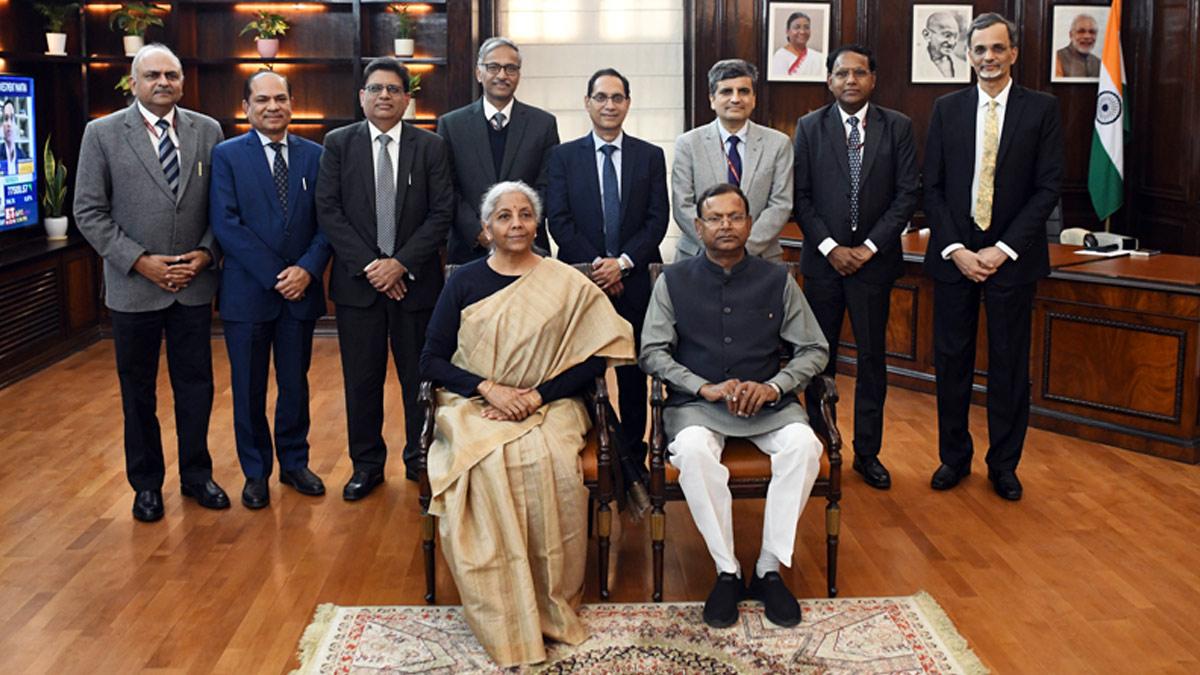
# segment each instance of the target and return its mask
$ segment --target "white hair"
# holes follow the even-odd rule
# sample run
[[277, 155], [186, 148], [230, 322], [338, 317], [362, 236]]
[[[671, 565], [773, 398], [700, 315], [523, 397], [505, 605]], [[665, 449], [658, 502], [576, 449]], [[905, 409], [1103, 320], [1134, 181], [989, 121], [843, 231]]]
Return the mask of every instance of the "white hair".
[[483, 197], [480, 209], [481, 219], [485, 223], [491, 220], [499, 200], [504, 195], [516, 192], [525, 195], [533, 208], [535, 221], [540, 221], [542, 217], [542, 205], [540, 197], [535, 190], [522, 181], [504, 181], [491, 186]]
[[130, 75], [135, 78], [137, 77], [137, 69], [144, 57], [150, 53], [156, 51], [160, 51], [164, 52], [170, 56], [182, 73], [182, 63], [176, 54], [168, 47], [161, 43], [151, 43], [143, 46], [137, 51], [131, 64]]

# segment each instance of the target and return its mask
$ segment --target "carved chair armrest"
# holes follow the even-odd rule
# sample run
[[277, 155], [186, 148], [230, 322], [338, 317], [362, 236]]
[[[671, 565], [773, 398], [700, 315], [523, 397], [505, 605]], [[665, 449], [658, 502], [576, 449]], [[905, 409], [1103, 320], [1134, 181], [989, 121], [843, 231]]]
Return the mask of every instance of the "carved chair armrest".
[[417, 463], [417, 471], [419, 478], [419, 499], [423, 512], [427, 511], [431, 497], [431, 491], [427, 474], [427, 467], [428, 453], [432, 444], [435, 426], [436, 400], [434, 383], [429, 380], [424, 380], [419, 384], [418, 404], [422, 411], [423, 421], [419, 441]]
[[837, 388], [833, 377], [822, 374], [813, 378], [805, 390], [805, 394], [811, 426], [821, 441], [829, 461], [831, 474], [840, 473], [842, 440], [836, 421], [836, 405], [839, 399]]

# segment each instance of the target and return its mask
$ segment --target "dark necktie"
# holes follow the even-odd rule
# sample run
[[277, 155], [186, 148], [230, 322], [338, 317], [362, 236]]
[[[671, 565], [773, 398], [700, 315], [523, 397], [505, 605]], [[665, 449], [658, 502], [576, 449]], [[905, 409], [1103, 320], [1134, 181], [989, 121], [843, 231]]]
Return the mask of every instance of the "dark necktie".
[[283, 155], [284, 144], [281, 142], [272, 142], [267, 145], [275, 152], [273, 163], [273, 175], [275, 187], [281, 207], [286, 216], [287, 209], [288, 179], [288, 167]]
[[387, 134], [380, 134], [377, 139], [380, 144], [380, 150], [376, 170], [376, 195], [377, 243], [379, 248], [384, 256], [392, 256], [395, 245], [395, 179], [388, 145], [392, 139]]
[[490, 122], [491, 126], [495, 131], [501, 131], [504, 127], [506, 116], [501, 112], [496, 112], [491, 118]]
[[850, 179], [849, 211], [850, 217], [850, 227], [852, 231], [857, 229], [859, 218], [859, 193], [862, 163], [861, 158], [862, 142], [857, 117], [850, 117], [847, 121], [851, 127], [848, 139], [848, 155]]
[[726, 141], [728, 145], [727, 162], [727, 177], [730, 184], [740, 187], [742, 168], [742, 161], [738, 149], [739, 137], [732, 135]]
[[620, 196], [616, 171], [613, 159], [613, 153], [619, 149], [613, 144], [606, 144], [599, 149], [605, 154], [603, 166], [602, 184], [603, 192], [603, 217], [606, 253], [610, 257], [614, 257], [620, 253]]
[[178, 189], [180, 173], [178, 154], [169, 132], [170, 125], [168, 121], [160, 118], [156, 124], [160, 131], [158, 150], [159, 160], [164, 172], [165, 179], [174, 194], [178, 194]]

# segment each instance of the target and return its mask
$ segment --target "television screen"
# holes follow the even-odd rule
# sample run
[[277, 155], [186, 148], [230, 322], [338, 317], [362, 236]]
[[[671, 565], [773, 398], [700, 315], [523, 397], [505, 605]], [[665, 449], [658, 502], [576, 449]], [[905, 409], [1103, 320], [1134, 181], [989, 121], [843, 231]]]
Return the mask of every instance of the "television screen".
[[0, 181], [2, 185], [4, 214], [0, 232], [39, 224], [38, 207], [37, 158], [34, 106], [34, 82], [32, 78], [0, 74], [0, 104], [3, 116], [0, 122]]

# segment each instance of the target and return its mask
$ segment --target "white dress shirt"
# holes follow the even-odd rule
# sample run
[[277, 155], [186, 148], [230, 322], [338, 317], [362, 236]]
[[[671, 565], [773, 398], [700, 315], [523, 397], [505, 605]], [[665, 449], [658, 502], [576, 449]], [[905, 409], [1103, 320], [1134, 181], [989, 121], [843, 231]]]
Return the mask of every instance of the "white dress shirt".
[[388, 145], [388, 151], [392, 166], [394, 185], [399, 189], [398, 167], [399, 145], [403, 123], [398, 123], [388, 131], [384, 133], [369, 121], [367, 121], [371, 140], [373, 175], [377, 181], [378, 164], [380, 149], [379, 136], [388, 135], [392, 140]]
[[[844, 111], [840, 105], [834, 104], [842, 120], [842, 129], [845, 135], [847, 151], [849, 152], [849, 137], [851, 130], [848, 120], [853, 117], [857, 119], [860, 132], [860, 144], [856, 151], [861, 157], [867, 141], [866, 128], [866, 115], [870, 103], [865, 103], [862, 108], [852, 115]], [[817, 246], [822, 255], [827, 257], [831, 251], [839, 245], [832, 237], [827, 237]], [[864, 245], [874, 253], [878, 251], [877, 247], [869, 238], [864, 241]], [[860, 198], [862, 191], [861, 179], [865, 177], [860, 174]]]
[[[161, 138], [160, 129], [156, 126], [160, 117], [145, 108], [139, 100], [136, 104], [145, 121], [149, 138], [156, 157], [158, 156], [158, 148]], [[165, 119], [168, 123], [168, 132], [177, 152], [180, 146], [179, 138], [176, 131], [175, 124], [176, 109], [174, 107], [160, 119]]]
[[[612, 142], [605, 141], [593, 132], [592, 136], [594, 144], [601, 200], [603, 205], [604, 191], [603, 178], [605, 155], [601, 150], [604, 145], [615, 145], [617, 150], [611, 154], [616, 174], [617, 183], [619, 193], [622, 188], [621, 167], [622, 147], [624, 135], [622, 130]], [[631, 270], [634, 265], [633, 261], [626, 253], [622, 252], [619, 257], [623, 271]], [[596, 257], [597, 262], [602, 257]], [[618, 202], [621, 197], [618, 193]]]
[[[988, 107], [993, 100], [997, 103], [996, 112], [998, 125], [997, 136], [997, 148], [1002, 137], [1008, 98], [1012, 87], [1011, 79], [994, 99], [981, 88], [978, 88], [978, 104], [975, 123], [975, 145], [974, 164], [970, 198], [972, 218], [977, 218], [975, 212], [983, 163], [984, 132]], [[954, 251], [966, 247], [960, 241], [946, 246], [941, 253], [942, 259], [948, 259]], [[997, 241], [996, 245], [1012, 260], [1016, 260], [1018, 256], [1014, 250], [1002, 241]]]

